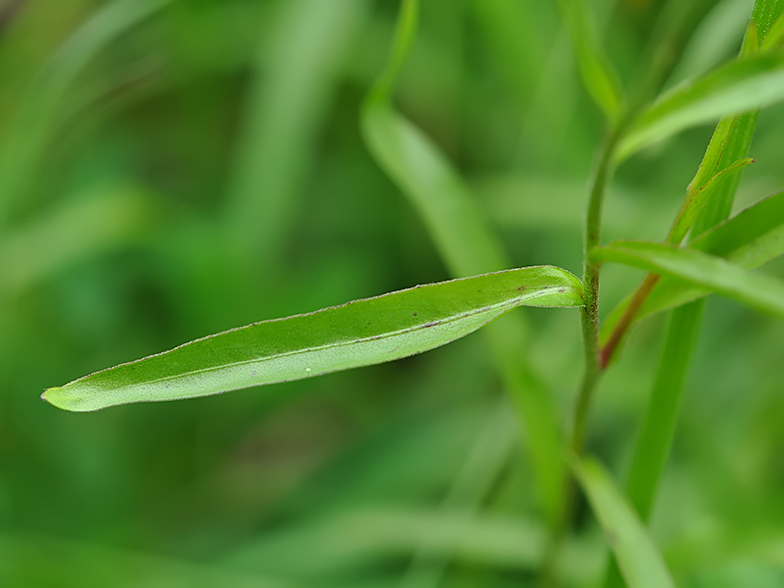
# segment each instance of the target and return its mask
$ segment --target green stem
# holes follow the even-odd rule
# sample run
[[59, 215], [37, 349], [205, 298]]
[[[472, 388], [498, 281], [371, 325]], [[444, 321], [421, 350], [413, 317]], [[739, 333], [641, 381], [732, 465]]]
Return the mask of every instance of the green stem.
[[[605, 193], [613, 171], [615, 149], [622, 131], [622, 124], [609, 133], [599, 152], [599, 157], [592, 178], [585, 224], [584, 243], [584, 265], [583, 278], [585, 306], [581, 308], [582, 329], [585, 363], [584, 373], [577, 399], [570, 434], [569, 451], [577, 455], [581, 454], [587, 418], [593, 393], [600, 375], [600, 351], [598, 341], [599, 322], [598, 317], [599, 265], [589, 261], [588, 252], [600, 243], [602, 207]], [[562, 503], [557, 522], [553, 527], [545, 550], [540, 585], [547, 588], [557, 585], [556, 570], [561, 546], [573, 516], [576, 491], [573, 475], [567, 473], [563, 480]]]
[[598, 305], [600, 265], [589, 260], [589, 251], [600, 244], [601, 215], [604, 197], [613, 169], [613, 162], [615, 150], [621, 131], [620, 126], [610, 133], [602, 148], [592, 181], [585, 224], [584, 243], [584, 260], [583, 277], [585, 306], [581, 310], [582, 332], [585, 364], [583, 377], [575, 407], [571, 430], [570, 449], [578, 456], [581, 452], [587, 418], [593, 393], [601, 372], [598, 338], [599, 324]]
[[417, 29], [419, 6], [418, 0], [402, 0], [401, 6], [395, 31], [391, 54], [385, 68], [369, 92], [367, 98], [368, 102], [389, 100], [391, 95], [409, 52]]

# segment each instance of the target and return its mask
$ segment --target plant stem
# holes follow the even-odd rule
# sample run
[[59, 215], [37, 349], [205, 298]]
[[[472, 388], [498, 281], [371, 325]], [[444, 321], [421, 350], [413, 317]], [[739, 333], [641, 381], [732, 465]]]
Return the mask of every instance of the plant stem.
[[598, 338], [598, 328], [599, 322], [598, 309], [599, 277], [600, 265], [590, 261], [588, 254], [592, 248], [600, 244], [601, 215], [604, 197], [613, 169], [614, 151], [621, 133], [620, 126], [611, 132], [602, 147], [597, 165], [592, 179], [584, 231], [584, 257], [583, 278], [585, 306], [581, 310], [582, 332], [585, 363], [583, 378], [576, 403], [571, 429], [570, 448], [576, 455], [581, 453], [585, 427], [591, 400], [601, 371]]
[[[601, 215], [604, 196], [613, 170], [615, 149], [623, 127], [619, 125], [609, 133], [601, 148], [591, 181], [584, 236], [584, 257], [583, 280], [585, 306], [581, 308], [582, 331], [584, 348], [585, 368], [574, 412], [567, 452], [581, 455], [585, 427], [592, 397], [601, 372], [598, 339], [598, 315], [599, 265], [589, 261], [588, 252], [600, 243]], [[560, 549], [573, 515], [576, 490], [573, 476], [568, 473], [563, 480], [562, 504], [556, 524], [552, 528], [544, 554], [540, 585], [549, 588], [557, 585], [556, 570]]]

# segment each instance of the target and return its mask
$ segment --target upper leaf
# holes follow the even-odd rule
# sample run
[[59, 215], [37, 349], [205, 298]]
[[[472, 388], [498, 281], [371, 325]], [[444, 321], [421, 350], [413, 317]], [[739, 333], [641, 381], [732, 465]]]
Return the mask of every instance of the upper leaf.
[[686, 128], [715, 119], [723, 115], [742, 113], [776, 102], [784, 98], [784, 52], [762, 53], [736, 59], [696, 80], [688, 80], [669, 91], [640, 113], [630, 126], [618, 147], [617, 157], [620, 161], [647, 145], [664, 139]]
[[181, 399], [219, 393], [252, 386], [289, 381], [356, 367], [394, 360], [435, 348], [472, 332], [510, 309], [520, 305], [573, 307], [582, 305], [582, 286], [580, 281], [567, 271], [550, 266], [538, 266], [500, 272], [417, 287], [292, 317], [261, 322], [192, 341], [169, 351], [92, 374], [60, 387], [47, 389], [42, 398], [61, 408], [76, 411], [90, 411], [124, 403]]

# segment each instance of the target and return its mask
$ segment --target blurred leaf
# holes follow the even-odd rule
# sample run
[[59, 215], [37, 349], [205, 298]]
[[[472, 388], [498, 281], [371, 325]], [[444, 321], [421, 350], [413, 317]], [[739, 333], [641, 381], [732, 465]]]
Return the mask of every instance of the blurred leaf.
[[362, 111], [362, 126], [368, 145], [380, 163], [406, 194], [410, 196], [438, 249], [452, 273], [462, 276], [509, 267], [500, 243], [484, 220], [484, 215], [451, 165], [443, 155], [421, 131], [384, 102], [368, 102]]
[[584, 85], [590, 95], [609, 121], [614, 124], [620, 119], [623, 109], [623, 97], [618, 78], [600, 45], [585, 0], [560, 0], [559, 4], [572, 41], [574, 55]]
[[655, 273], [669, 274], [692, 284], [706, 288], [762, 311], [774, 314], [784, 318], [784, 282], [771, 276], [748, 272], [742, 267], [717, 257], [690, 248], [677, 248], [657, 243], [626, 241], [618, 241], [593, 249], [590, 253], [591, 259], [598, 263], [611, 261], [642, 268]]
[[671, 82], [677, 82], [703, 74], [718, 65], [728, 57], [736, 54], [747, 24], [749, 12], [749, 0], [722, 0], [716, 4], [697, 26], [686, 45], [670, 78]]
[[227, 588], [291, 588], [297, 584], [252, 573], [187, 560], [106, 547], [92, 544], [37, 535], [2, 533], [0, 537], [0, 581], [5, 586], [55, 586], [62, 588], [203, 588], [219, 586]]
[[618, 561], [629, 588], [659, 588], [676, 587], [659, 551], [637, 515], [601, 465], [596, 460], [574, 458], [571, 463], [575, 475], [586, 494], [591, 507], [603, 529], [608, 543]]
[[297, 216], [299, 192], [313, 163], [313, 151], [339, 89], [339, 78], [343, 73], [343, 63], [366, 13], [366, 0], [336, 0], [330, 3], [319, 0], [296, 0], [279, 4], [280, 14], [271, 36], [261, 36], [255, 61], [254, 77], [249, 88], [227, 201], [228, 238], [243, 251], [253, 254], [263, 253], [265, 259], [275, 259]]
[[293, 317], [266, 321], [199, 339], [166, 352], [92, 374], [62, 387], [48, 389], [43, 397], [56, 406], [68, 410], [89, 411], [124, 403], [189, 398], [265, 384], [289, 381], [401, 358], [434, 348], [468, 334], [516, 306], [579, 306], [582, 302], [581, 282], [569, 272], [549, 266], [540, 266], [507, 271], [413, 288]]
[[0, 160], [0, 225], [5, 223], [8, 216], [26, 187], [33, 179], [42, 154], [56, 126], [56, 114], [69, 87], [88, 63], [118, 37], [170, 3], [173, 0], [117, 0], [105, 4], [72, 35], [49, 61], [33, 82], [13, 119]]
[[739, 58], [694, 81], [686, 81], [666, 93], [640, 113], [630, 126], [618, 147], [617, 159], [624, 159], [648, 145], [666, 138], [686, 128], [707, 122], [720, 116], [739, 113], [755, 109], [784, 99], [784, 53], [779, 52], [775, 54], [760, 54]]
[[57, 273], [65, 271], [74, 263], [107, 250], [127, 244], [150, 224], [151, 218], [156, 211], [155, 203], [148, 194], [136, 187], [130, 186], [108, 186], [94, 190], [94, 194], [70, 199], [53, 210], [29, 223], [8, 233], [0, 242], [0, 288], [6, 293], [19, 293], [36, 283]]
[[[263, 573], [321, 581], [326, 575], [339, 573], [380, 560], [397, 561], [414, 553], [424, 540], [428, 541], [430, 556], [503, 569], [522, 570], [535, 570], [542, 560], [547, 530], [539, 521], [523, 516], [510, 516], [466, 511], [459, 508], [444, 510], [401, 508], [354, 508], [324, 515], [318, 520], [309, 520], [295, 526], [267, 534], [241, 548], [222, 562], [229, 567], [253, 570]], [[570, 538], [565, 546], [562, 564], [563, 577], [576, 584], [595, 572], [597, 551], [594, 546]], [[303, 558], [302, 553], [308, 553], [310, 557]]]

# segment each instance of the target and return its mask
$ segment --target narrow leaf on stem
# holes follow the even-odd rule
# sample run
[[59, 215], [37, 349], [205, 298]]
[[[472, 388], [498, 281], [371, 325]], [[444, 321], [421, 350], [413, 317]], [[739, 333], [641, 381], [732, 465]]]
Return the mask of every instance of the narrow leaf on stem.
[[172, 400], [202, 396], [254, 386], [296, 380], [336, 371], [394, 360], [432, 349], [468, 334], [509, 310], [519, 305], [572, 307], [582, 305], [582, 286], [579, 280], [567, 271], [550, 266], [538, 266], [500, 272], [412, 288], [288, 318], [264, 321], [196, 340], [165, 352], [98, 372], [62, 386], [48, 389], [42, 397], [59, 408], [75, 411], [88, 411], [131, 402]]

